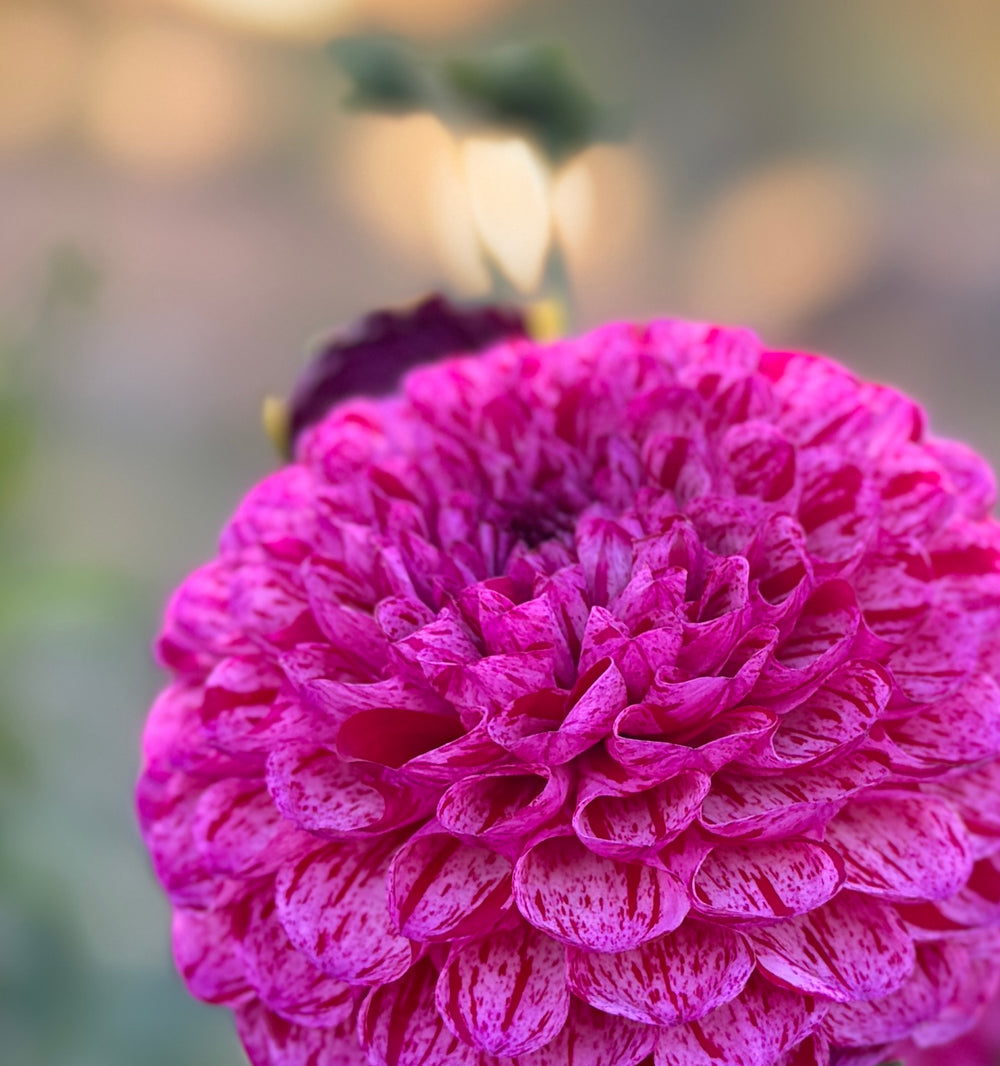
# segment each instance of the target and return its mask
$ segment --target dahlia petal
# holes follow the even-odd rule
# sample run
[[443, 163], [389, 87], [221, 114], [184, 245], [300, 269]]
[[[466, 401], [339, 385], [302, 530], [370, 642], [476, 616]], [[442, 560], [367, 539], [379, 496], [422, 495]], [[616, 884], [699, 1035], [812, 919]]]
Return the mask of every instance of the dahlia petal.
[[993, 761], [969, 771], [952, 776], [928, 785], [927, 789], [943, 796], [958, 813], [963, 820], [972, 845], [974, 856], [977, 860], [1000, 850], [1000, 806], [995, 801], [1000, 792], [1000, 762]]
[[967, 881], [972, 871], [973, 860], [971, 846], [961, 819], [947, 802], [933, 796], [879, 792], [866, 799], [857, 799], [849, 804], [827, 825], [824, 840], [843, 857], [846, 869], [847, 886], [870, 895], [897, 901], [940, 900], [952, 895]]
[[717, 716], [709, 727], [681, 741], [681, 736], [673, 740], [658, 738], [658, 710], [641, 704], [626, 708], [614, 723], [612, 736], [607, 740], [607, 750], [611, 757], [625, 767], [652, 780], [663, 780], [686, 770], [698, 770], [711, 774], [740, 756], [776, 728], [777, 717], [768, 709], [755, 706], [738, 708]]
[[182, 674], [203, 676], [221, 659], [231, 655], [247, 654], [253, 651], [253, 644], [241, 631], [228, 610], [233, 570], [231, 563], [215, 560], [193, 572], [171, 597], [166, 609], [162, 630], [155, 647], [156, 658], [161, 665]]
[[258, 1003], [253, 1003], [235, 1012], [237, 1031], [250, 1057], [252, 1066], [327, 1066], [334, 1063], [338, 1066], [369, 1066], [355, 1034], [355, 1026], [348, 1022], [329, 1028], [306, 1027], [290, 1022]]
[[779, 514], [770, 517], [747, 551], [750, 568], [751, 587], [763, 601], [761, 620], [777, 624], [787, 617], [794, 617], [808, 598], [814, 588], [813, 565], [806, 543], [806, 535], [800, 524], [791, 515]]
[[994, 855], [975, 863], [967, 884], [952, 896], [937, 903], [936, 910], [946, 921], [962, 927], [980, 927], [1000, 924], [1000, 860]]
[[368, 1061], [375, 1066], [425, 1066], [432, 1063], [446, 1063], [456, 1066], [484, 1066], [481, 1052], [461, 1040], [448, 1029], [435, 1005], [435, 984], [437, 975], [430, 961], [424, 958], [398, 980], [372, 990], [361, 1007], [358, 1023], [358, 1032], [369, 1057]]
[[523, 922], [514, 929], [498, 932], [454, 950], [438, 979], [435, 999], [437, 1007], [449, 1029], [463, 1041], [492, 1055], [516, 1057], [542, 1048], [558, 1035], [566, 1020], [569, 1007], [563, 947]]
[[511, 1061], [510, 1066], [596, 1066], [599, 1062], [618, 1066], [636, 1066], [650, 1055], [655, 1039], [655, 1031], [648, 1026], [639, 1024], [595, 1010], [574, 997], [571, 1001], [568, 1020], [557, 1038], [539, 1050], [518, 1056]]
[[[696, 618], [683, 624], [684, 645], [677, 664], [684, 670], [694, 674], [712, 675], [726, 663], [749, 624], [752, 612], [749, 600], [749, 565], [744, 557], [731, 557], [718, 562], [708, 575], [705, 588], [697, 604], [692, 605]], [[671, 662], [672, 657], [660, 659], [660, 663], [665, 665]]]
[[573, 818], [573, 827], [578, 838], [591, 850], [600, 855], [628, 861], [648, 854], [675, 839], [693, 822], [710, 787], [710, 777], [699, 771], [682, 771], [676, 777], [644, 791], [635, 791], [636, 783], [633, 779], [618, 785], [602, 776], [584, 776], [578, 788], [576, 809]]
[[894, 535], [927, 537], [946, 524], [955, 509], [954, 496], [941, 468], [923, 446], [910, 444], [883, 458], [877, 470], [877, 481], [882, 499], [879, 521], [883, 529]]
[[776, 648], [773, 659], [767, 663], [754, 689], [755, 696], [760, 699], [770, 699], [772, 705], [777, 706], [775, 698], [792, 693], [800, 693], [808, 686], [815, 686], [820, 679], [844, 662], [851, 653], [860, 623], [860, 612], [851, 586], [843, 580], [831, 580], [820, 586], [812, 593], [799, 615], [793, 630]]
[[835, 851], [821, 843], [803, 838], [789, 838], [784, 840], [746, 845], [722, 845], [713, 849], [700, 865], [691, 882], [692, 905], [697, 911], [716, 920], [733, 920], [744, 923], [769, 922], [808, 912], [827, 902], [838, 892], [844, 881], [843, 865]]
[[278, 919], [273, 891], [265, 889], [246, 898], [234, 910], [232, 930], [235, 939], [236, 957], [244, 968], [247, 980], [260, 999], [267, 1007], [287, 1020], [311, 1027], [331, 1027], [347, 1022], [354, 1013], [354, 990], [349, 984], [333, 979], [312, 965], [303, 954], [293, 947]]
[[176, 964], [191, 994], [204, 1002], [231, 1005], [245, 1000], [252, 995], [243, 967], [230, 949], [231, 917], [229, 910], [198, 910], [179, 908], [174, 912], [172, 924], [172, 942]]
[[970, 953], [967, 963], [958, 973], [958, 986], [937, 1016], [916, 1026], [912, 1032], [913, 1041], [919, 1047], [931, 1047], [945, 1044], [973, 1028], [982, 1015], [984, 1010], [994, 997], [1000, 984], [1000, 973], [991, 954], [998, 946], [994, 939], [984, 954]]
[[386, 874], [388, 859], [386, 848], [334, 843], [282, 867], [277, 876], [275, 895], [279, 918], [291, 942], [319, 969], [339, 980], [362, 985], [388, 982], [404, 974], [415, 954], [409, 941], [396, 933], [386, 901]]
[[887, 665], [897, 684], [907, 697], [918, 702], [930, 702], [943, 699], [957, 690], [975, 669], [977, 658], [981, 627], [977, 620], [966, 612], [949, 606], [931, 611], [903, 645], [889, 655]]
[[571, 774], [564, 768], [516, 766], [490, 773], [471, 775], [451, 785], [438, 802], [437, 815], [440, 824], [450, 832], [470, 842], [480, 841], [499, 848], [522, 839], [555, 816], [561, 809], [567, 794]]
[[879, 637], [893, 644], [902, 644], [922, 621], [930, 609], [933, 591], [931, 583], [933, 576], [929, 558], [919, 542], [910, 539], [888, 538], [883, 535], [876, 549], [868, 553], [853, 576], [852, 581], [866, 624]]
[[246, 878], [273, 873], [283, 862], [315, 846], [315, 839], [285, 821], [275, 808], [265, 788], [255, 779], [227, 778], [212, 785], [203, 792], [196, 806], [192, 823], [192, 834], [200, 855], [209, 868], [229, 876]]
[[697, 1020], [674, 1026], [659, 1033], [654, 1058], [655, 1066], [774, 1066], [782, 1054], [799, 1043], [815, 1029], [827, 1008], [814, 999], [778, 987], [754, 973], [740, 995]]
[[870, 729], [886, 708], [892, 689], [890, 680], [884, 669], [876, 663], [855, 660], [844, 665], [803, 703], [781, 716], [777, 729], [738, 759], [739, 765], [749, 769], [775, 770], [827, 761], [847, 754], [865, 739]]
[[312, 569], [308, 565], [303, 576], [311, 612], [324, 636], [330, 643], [350, 656], [351, 663], [360, 679], [377, 679], [387, 659], [388, 642], [376, 620], [370, 613], [337, 603], [331, 597], [324, 583], [316, 578]]
[[359, 834], [386, 832], [418, 819], [428, 813], [431, 803], [413, 790], [398, 787], [381, 779], [376, 768], [360, 763], [346, 763], [330, 750], [302, 744], [287, 744], [272, 750], [267, 762], [267, 784], [276, 808], [284, 818], [308, 832], [336, 840]]
[[489, 849], [465, 844], [430, 823], [397, 851], [389, 868], [387, 887], [390, 912], [399, 931], [406, 937], [423, 942], [450, 940], [483, 935], [493, 927], [510, 898], [512, 866], [507, 859]]
[[890, 751], [890, 759], [901, 769], [927, 769], [944, 768], [950, 765], [967, 765], [1000, 755], [1000, 688], [990, 676], [983, 674], [972, 678], [949, 696], [903, 720], [890, 724], [887, 730], [895, 749]]
[[749, 935], [760, 971], [780, 984], [810, 994], [825, 996], [836, 1002], [876, 999], [889, 994], [901, 986], [912, 971], [915, 958], [913, 943], [895, 912], [887, 905], [852, 892], [843, 892], [820, 908], [771, 926], [754, 929]]
[[579, 679], [568, 699], [562, 701], [556, 692], [544, 692], [517, 700], [488, 723], [489, 736], [526, 762], [560, 765], [570, 761], [607, 735], [616, 717], [627, 702], [627, 688], [622, 674], [610, 659], [602, 659]]
[[935, 438], [924, 441], [924, 446], [946, 473], [951, 485], [957, 492], [956, 500], [964, 516], [976, 520], [984, 518], [997, 501], [997, 485], [995, 476], [987, 463], [966, 445], [957, 441]]
[[310, 470], [298, 464], [289, 464], [265, 477], [247, 494], [227, 524], [220, 538], [220, 547], [223, 554], [235, 554], [260, 545], [270, 545], [289, 540], [307, 542], [311, 539], [313, 524], [312, 501], [316, 491], [316, 479]]
[[943, 995], [946, 991], [936, 983], [936, 957], [940, 957], [940, 950], [934, 946], [923, 945], [917, 949], [917, 962], [911, 974], [900, 988], [886, 996], [871, 1001], [832, 1004], [822, 1026], [834, 1044], [849, 1047], [886, 1044], [904, 1038], [920, 1024], [936, 1017], [941, 1010]]
[[807, 546], [814, 557], [840, 572], [860, 558], [870, 543], [878, 527], [879, 500], [877, 491], [871, 480], [859, 466], [845, 462], [839, 449], [815, 448], [799, 452], [798, 460], [801, 498], [799, 502], [798, 517], [807, 536]]
[[594, 854], [574, 837], [559, 836], [540, 841], [522, 855], [514, 871], [513, 890], [519, 912], [536, 928], [569, 945], [601, 952], [612, 952], [632, 949], [678, 927], [689, 909], [687, 893], [679, 880], [667, 872], [637, 863], [629, 864]]
[[689, 920], [675, 931], [633, 950], [614, 954], [602, 954], [570, 948], [567, 953], [569, 985], [573, 992], [598, 1010], [654, 1026], [669, 1026], [698, 1019], [737, 996], [745, 986], [753, 970], [753, 955], [741, 934]]
[[780, 500], [795, 487], [795, 449], [780, 430], [769, 422], [750, 420], [731, 425], [720, 443], [721, 457], [726, 464], [736, 492], [740, 494], [757, 496], [768, 502]]
[[605, 606], [617, 597], [626, 586], [631, 575], [633, 561], [632, 546], [632, 537], [618, 524], [596, 515], [582, 517], [578, 522], [575, 535], [577, 555], [582, 565], [593, 604]]
[[884, 780], [888, 772], [882, 761], [862, 750], [818, 769], [807, 768], [789, 771], [774, 777], [748, 776], [725, 771], [715, 776], [712, 787], [703, 804], [700, 823], [716, 836], [766, 839], [794, 834], [812, 826], [824, 824], [850, 796]]

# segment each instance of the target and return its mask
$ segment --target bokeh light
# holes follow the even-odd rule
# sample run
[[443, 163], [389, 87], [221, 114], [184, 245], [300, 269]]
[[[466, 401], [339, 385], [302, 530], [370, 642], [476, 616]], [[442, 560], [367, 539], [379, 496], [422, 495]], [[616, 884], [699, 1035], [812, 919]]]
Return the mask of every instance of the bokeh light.
[[242, 151], [252, 139], [254, 118], [250, 75], [235, 48], [222, 39], [188, 27], [155, 21], [136, 21], [116, 25], [101, 42], [93, 67], [84, 113], [86, 127], [94, 143], [116, 163], [147, 172], [171, 176], [202, 174]]
[[71, 116], [85, 54], [82, 28], [72, 13], [49, 4], [12, 3], [0, 8], [0, 150], [10, 151], [27, 148], [42, 142], [59, 130]]
[[364, 0], [178, 0], [179, 5], [185, 9], [227, 26], [252, 32], [289, 38], [318, 39], [353, 27]]
[[521, 292], [530, 293], [538, 287], [552, 238], [552, 212], [548, 173], [538, 153], [525, 139], [518, 137], [490, 138], [470, 137], [462, 144], [462, 156], [476, 228], [485, 246], [503, 273]]
[[742, 176], [713, 202], [695, 231], [690, 263], [691, 302], [697, 314], [726, 321], [748, 323], [764, 331], [784, 329], [825, 308], [860, 283], [872, 261], [876, 212], [870, 190], [860, 176], [843, 167], [806, 159], [791, 159], [776, 162]]

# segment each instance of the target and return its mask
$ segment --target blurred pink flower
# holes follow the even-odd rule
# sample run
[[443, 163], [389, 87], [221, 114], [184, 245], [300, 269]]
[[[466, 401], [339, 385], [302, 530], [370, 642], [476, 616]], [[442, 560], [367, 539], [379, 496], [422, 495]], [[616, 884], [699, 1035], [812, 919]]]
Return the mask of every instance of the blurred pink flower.
[[157, 651], [174, 678], [150, 712], [138, 802], [144, 837], [173, 906], [176, 962], [194, 996], [230, 1007], [256, 1066], [598, 1066], [813, 1066], [878, 1064], [907, 1036], [926, 1046], [956, 1038], [975, 1022], [1000, 979], [1000, 688], [1000, 527], [987, 515], [995, 497], [992, 473], [967, 447], [929, 435], [917, 404], [817, 356], [766, 350], [748, 333], [659, 320], [614, 326], [546, 347], [521, 339], [411, 372], [393, 397], [344, 402], [298, 435], [294, 461], [253, 489], [223, 533], [218, 557], [190, 576], [171, 601]]

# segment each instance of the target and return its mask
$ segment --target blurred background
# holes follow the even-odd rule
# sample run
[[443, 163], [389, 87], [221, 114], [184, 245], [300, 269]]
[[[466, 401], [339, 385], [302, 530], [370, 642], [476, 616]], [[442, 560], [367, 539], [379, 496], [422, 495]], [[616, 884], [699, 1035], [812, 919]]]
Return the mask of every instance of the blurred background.
[[[142, 717], [159, 682], [147, 652], [166, 591], [212, 550], [217, 529], [247, 487], [277, 462], [258, 420], [263, 395], [287, 392], [314, 336], [361, 311], [437, 288], [469, 299], [496, 290], [530, 297], [552, 282], [552, 263], [570, 280], [578, 328], [609, 318], [669, 312], [753, 325], [772, 343], [832, 351], [863, 373], [895, 382], [927, 401], [939, 431], [960, 436], [1000, 461], [1000, 140], [1000, 6], [992, 0], [871, 0], [834, 4], [634, 0], [0, 0], [0, 1050], [5, 1066], [234, 1066], [242, 1061], [226, 1013], [198, 1006], [181, 991], [168, 954], [168, 914], [134, 830], [131, 797]], [[546, 154], [516, 132], [419, 113], [395, 116], [344, 109], [345, 78], [323, 46], [333, 37], [374, 32], [395, 33], [430, 64], [527, 40], [556, 42], [572, 53], [580, 79], [627, 124], [627, 136], [562, 155]]]

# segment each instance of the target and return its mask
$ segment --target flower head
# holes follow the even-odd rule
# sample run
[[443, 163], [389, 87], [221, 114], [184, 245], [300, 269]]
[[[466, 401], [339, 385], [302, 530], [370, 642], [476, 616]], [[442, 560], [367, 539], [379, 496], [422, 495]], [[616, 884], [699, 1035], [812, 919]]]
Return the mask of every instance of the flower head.
[[343, 402], [297, 436], [294, 461], [252, 490], [223, 533], [217, 558], [188, 578], [171, 601], [157, 651], [174, 678], [151, 710], [138, 801], [144, 836], [174, 908], [174, 954], [192, 994], [232, 1008], [251, 1061], [272, 1066], [513, 1066], [817, 1066], [880, 1063], [904, 1037], [934, 1045], [972, 1025], [1000, 977], [1000, 688], [1000, 527], [988, 515], [995, 487], [986, 464], [964, 446], [929, 435], [919, 406], [820, 357], [764, 349], [751, 334], [673, 321], [617, 325], [544, 347], [522, 338], [410, 372], [396, 395]]

